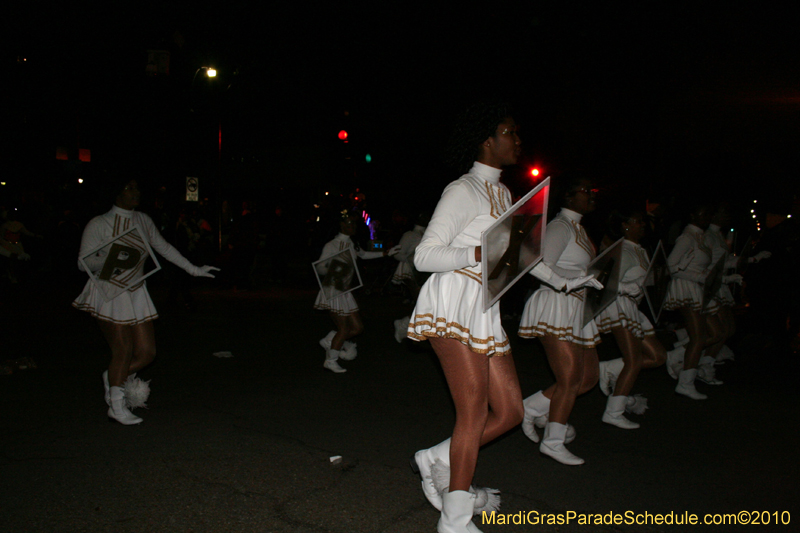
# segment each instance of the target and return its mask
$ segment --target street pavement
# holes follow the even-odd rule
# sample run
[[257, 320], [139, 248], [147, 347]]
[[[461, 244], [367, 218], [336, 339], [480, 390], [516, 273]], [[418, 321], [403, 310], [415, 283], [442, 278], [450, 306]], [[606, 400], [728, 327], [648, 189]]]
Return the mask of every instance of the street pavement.
[[[324, 354], [317, 341], [333, 326], [326, 315], [312, 311], [315, 289], [260, 286], [258, 290], [237, 292], [206, 284], [197, 287], [194, 310], [167, 300], [167, 285], [150, 284], [161, 317], [156, 323], [157, 359], [140, 377], [152, 381], [148, 408], [135, 411], [145, 422], [129, 428], [107, 420], [100, 375], [108, 363], [108, 348], [92, 319], [68, 306], [81, 287], [71, 282], [3, 286], [4, 360], [28, 356], [39, 366], [0, 377], [0, 532], [434, 532], [439, 514], [427, 503], [408, 464], [412, 453], [448, 438], [455, 416], [441, 370], [428, 344], [393, 340], [392, 321], [411, 310], [398, 296], [357, 293], [366, 328], [358, 340], [358, 359], [342, 362], [348, 373], [336, 375], [322, 368]], [[629, 432], [600, 422], [606, 399], [597, 388], [578, 399], [570, 421], [579, 433], [570, 450], [587, 461], [582, 467], [567, 467], [543, 456], [518, 428], [481, 450], [475, 483], [502, 490], [502, 513], [535, 518], [536, 513], [699, 515], [710, 513], [768, 512], [769, 525], [581, 525], [577, 523], [547, 525], [477, 524], [484, 532], [519, 531], [543, 532], [740, 530], [797, 531], [800, 518], [796, 487], [798, 478], [798, 359], [786, 353], [747, 348], [742, 341], [735, 361], [718, 368], [724, 386], [697, 385], [710, 399], [701, 402], [674, 395], [675, 383], [662, 368], [642, 372], [634, 391], [648, 397], [650, 408], [644, 416], [630, 416], [643, 426]], [[507, 322], [524, 397], [553, 383], [539, 341], [524, 341], [514, 335], [517, 323]], [[613, 339], [606, 337], [600, 359], [617, 357]], [[342, 463], [331, 465], [330, 456], [342, 455]], [[230, 350], [231, 359], [211, 355]]]

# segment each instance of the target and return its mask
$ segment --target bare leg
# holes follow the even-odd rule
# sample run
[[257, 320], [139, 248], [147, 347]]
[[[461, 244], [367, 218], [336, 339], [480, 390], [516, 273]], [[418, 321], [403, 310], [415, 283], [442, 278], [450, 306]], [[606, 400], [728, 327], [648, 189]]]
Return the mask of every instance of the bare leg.
[[111, 349], [111, 359], [108, 371], [109, 386], [114, 387], [121, 387], [130, 373], [130, 368], [133, 357], [133, 328], [130, 326], [121, 325], [106, 321], [98, 320], [98, 324]]
[[685, 323], [689, 336], [689, 342], [686, 346], [684, 360], [684, 369], [689, 370], [697, 367], [701, 354], [707, 343], [706, 321], [699, 311], [693, 310], [683, 306], [680, 311]]
[[456, 410], [456, 421], [450, 446], [450, 491], [468, 490], [473, 478], [479, 449], [482, 444], [490, 441], [520, 423], [523, 414], [522, 399], [514, 363], [510, 355], [490, 358], [473, 352], [457, 339], [432, 338], [431, 343], [441, 363]]
[[655, 335], [646, 336], [642, 342], [643, 356], [643, 368], [653, 368], [663, 365], [666, 361], [666, 351]]
[[128, 372], [133, 373], [140, 371], [151, 363], [154, 360], [156, 353], [154, 331], [152, 320], [139, 324], [135, 326], [128, 326], [132, 329], [133, 349], [133, 355]]
[[556, 383], [544, 391], [544, 395], [551, 399], [549, 421], [567, 425], [566, 424], [578, 395], [588, 391], [598, 382], [598, 357], [595, 348], [588, 349], [568, 341], [559, 340], [552, 336], [547, 335], [540, 338], [546, 352], [549, 364], [556, 377]]
[[713, 336], [716, 341], [706, 348], [706, 355], [712, 357], [716, 357], [728, 339], [732, 336], [735, 331], [735, 321], [733, 313], [729, 306], [721, 306], [719, 312], [715, 315], [708, 317], [709, 328], [714, 332]]
[[330, 316], [336, 327], [336, 333], [331, 342], [331, 349], [336, 350], [341, 350], [343, 343], [348, 337], [348, 315], [341, 315], [331, 312], [330, 311]]
[[632, 332], [626, 328], [620, 326], [612, 328], [612, 332], [622, 353], [622, 357], [624, 366], [617, 379], [613, 395], [616, 396], [628, 396], [631, 391], [640, 371], [643, 366], [643, 350], [642, 341], [634, 336]]

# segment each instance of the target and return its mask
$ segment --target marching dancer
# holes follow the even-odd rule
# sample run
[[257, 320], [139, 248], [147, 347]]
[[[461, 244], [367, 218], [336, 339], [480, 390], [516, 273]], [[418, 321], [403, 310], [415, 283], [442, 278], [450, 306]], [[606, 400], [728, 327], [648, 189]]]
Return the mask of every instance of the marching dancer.
[[[679, 310], [689, 334], [689, 340], [685, 348], [683, 366], [678, 376], [677, 393], [696, 400], [705, 400], [707, 396], [697, 391], [694, 383], [698, 372], [698, 365], [703, 349], [721, 340], [721, 332], [713, 328], [714, 323], [710, 323], [708, 316], [716, 313], [719, 306], [718, 302], [712, 301], [703, 308], [703, 285], [709, 273], [712, 259], [712, 252], [706, 243], [704, 233], [708, 229], [712, 215], [707, 205], [696, 205], [690, 214], [690, 222], [676, 241], [675, 246], [666, 260], [672, 277], [665, 297], [664, 310]], [[668, 355], [667, 365], [671, 363], [669, 359], [677, 351], [673, 350]]]
[[546, 428], [539, 448], [542, 453], [564, 464], [571, 465], [582, 465], [585, 461], [571, 453], [564, 445], [575, 439], [575, 431], [567, 422], [577, 396], [591, 389], [598, 381], [598, 358], [595, 346], [601, 341], [595, 324], [592, 320], [584, 327], [582, 323], [585, 290], [574, 290], [586, 285], [602, 288], [598, 281], [586, 276], [586, 268], [595, 256], [595, 249], [580, 221], [584, 215], [595, 210], [595, 192], [590, 181], [582, 178], [567, 180], [560, 213], [548, 224], [543, 245], [543, 264], [568, 283], [555, 285], [547, 282], [531, 296], [525, 306], [518, 333], [523, 338], [538, 337], [545, 350], [549, 364], [556, 377], [556, 383], [524, 400], [525, 413], [522, 425], [523, 432], [534, 442], [540, 442], [535, 426]]
[[647, 407], [645, 399], [639, 395], [633, 396], [629, 395], [641, 369], [659, 366], [666, 361], [666, 351], [656, 337], [654, 327], [638, 307], [644, 296], [644, 284], [649, 264], [647, 253], [639, 243], [644, 236], [646, 227], [642, 213], [624, 213], [617, 211], [612, 214], [609, 221], [608, 234], [614, 241], [624, 236], [620, 270], [619, 297], [596, 317], [597, 328], [605, 335], [612, 332], [624, 357], [599, 363], [599, 386], [608, 399], [602, 421], [624, 429], [638, 429], [639, 424], [628, 420], [624, 415], [625, 411], [641, 415]]
[[431, 448], [416, 452], [411, 467], [421, 475], [423, 492], [432, 505], [442, 513], [437, 527], [440, 533], [480, 532], [471, 520], [474, 512], [486, 503], [486, 490], [481, 493], [480, 504], [472, 484], [479, 448], [517, 425], [522, 417], [522, 401], [518, 379], [508, 340], [502, 326], [498, 303], [484, 313], [481, 304], [481, 233], [512, 205], [511, 192], [500, 182], [501, 168], [515, 163], [520, 154], [520, 141], [515, 123], [506, 107], [498, 104], [476, 104], [469, 108], [462, 117], [452, 140], [452, 160], [468, 172], [446, 187], [415, 254], [414, 263], [418, 271], [433, 272], [422, 288], [408, 328], [408, 337], [418, 341], [429, 340], [441, 364], [457, 412], [452, 437]]
[[[420, 287], [415, 276], [413, 264], [414, 253], [421, 240], [430, 218], [427, 214], [420, 214], [413, 229], [404, 233], [399, 242], [400, 251], [394, 257], [399, 262], [392, 279], [392, 283], [405, 285], [411, 292], [412, 299], [415, 303], [419, 294]], [[395, 339], [399, 344], [406, 338], [410, 315], [394, 321]]]
[[[698, 370], [698, 379], [710, 384], [723, 384], [714, 376], [714, 365], [726, 360], [733, 359], [733, 352], [725, 343], [735, 334], [735, 318], [732, 308], [735, 302], [728, 284], [733, 283], [741, 284], [743, 279], [741, 274], [735, 273], [725, 277], [719, 291], [715, 297], [718, 307], [718, 312], [710, 318], [717, 324], [717, 329], [721, 331], [721, 339], [716, 343], [708, 347], [700, 359]], [[727, 242], [721, 232], [721, 228], [728, 225], [730, 221], [729, 209], [727, 203], [721, 203], [716, 210], [712, 221], [705, 235], [705, 242], [712, 252], [712, 260], [711, 265], [715, 265], [721, 257], [726, 257], [725, 264], [725, 270], [736, 268], [741, 258], [731, 254]], [[756, 263], [771, 256], [771, 252], [764, 251], [746, 259], [751, 263]]]
[[[343, 373], [347, 371], [338, 364], [338, 359], [351, 360], [357, 356], [357, 345], [348, 340], [362, 333], [364, 326], [359, 313], [358, 306], [351, 292], [344, 293], [329, 300], [321, 289], [314, 304], [315, 309], [328, 311], [337, 329], [331, 331], [323, 338], [319, 342], [326, 352], [326, 356], [323, 367], [335, 373]], [[356, 221], [346, 210], [341, 212], [340, 233], [333, 239], [324, 245], [320, 260], [345, 250], [355, 248], [357, 257], [364, 259], [372, 259], [395, 255], [399, 250], [398, 246], [391, 249], [378, 252], [366, 252], [356, 247], [350, 237], [356, 233]]]
[[[152, 320], [159, 317], [147, 290], [144, 280], [110, 300], [106, 300], [100, 288], [90, 279], [72, 305], [80, 310], [89, 312], [95, 318], [111, 349], [111, 360], [108, 370], [103, 373], [106, 401], [109, 407], [107, 416], [125, 425], [137, 424], [143, 421], [127, 408], [142, 405], [146, 398], [132, 399], [124, 387], [128, 378], [151, 363], [155, 356], [155, 340]], [[136, 226], [140, 228], [142, 238], [147, 240], [151, 247], [165, 258], [193, 276], [214, 277], [211, 272], [220, 269], [210, 266], [194, 266], [163, 238], [148, 215], [134, 211], [139, 204], [140, 194], [136, 180], [125, 179], [116, 190], [115, 205], [106, 214], [95, 217], [88, 223], [83, 233], [79, 257], [84, 257], [93, 249]], [[104, 248], [84, 260], [90, 270], [94, 272], [104, 268], [108, 253]], [[80, 270], [85, 271], [80, 259], [77, 264]], [[141, 269], [145, 261], [141, 261], [134, 269]]]

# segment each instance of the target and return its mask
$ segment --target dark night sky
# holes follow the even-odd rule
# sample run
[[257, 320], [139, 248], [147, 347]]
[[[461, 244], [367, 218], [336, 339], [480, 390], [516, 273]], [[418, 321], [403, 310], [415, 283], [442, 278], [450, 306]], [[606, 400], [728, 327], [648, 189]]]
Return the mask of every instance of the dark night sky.
[[[450, 9], [375, 2], [367, 8], [331, 4], [319, 10], [308, 3], [262, 4], [195, 2], [191, 4], [114, 2], [81, 9], [30, 4], [17, 8], [13, 55], [29, 58], [12, 76], [15, 99], [23, 104], [12, 118], [26, 117], [25, 135], [10, 134], [11, 153], [52, 152], [52, 144], [73, 142], [77, 130], [97, 161], [133, 156], [178, 177], [199, 172], [214, 161], [216, 118], [224, 123], [225, 157], [239, 162], [225, 170], [247, 188], [263, 188], [265, 183], [320, 184], [331, 178], [331, 161], [341, 156], [335, 135], [344, 126], [351, 132], [354, 157], [368, 151], [375, 157], [370, 169], [360, 169], [356, 184], [380, 197], [417, 198], [421, 190], [435, 198], [444, 183], [454, 178], [438, 164], [453, 116], [472, 97], [501, 93], [512, 99], [522, 129], [527, 163], [534, 162], [550, 173], [578, 170], [590, 173], [608, 190], [641, 192], [700, 184], [709, 190], [763, 187], [783, 197], [794, 193], [800, 132], [800, 61], [796, 13], [758, 6], [739, 11], [730, 7], [681, 9], [641, 3], [623, 9], [562, 3], [509, 3]], [[144, 51], [152, 47], [171, 51], [170, 76], [157, 79], [144, 77]], [[214, 86], [192, 74], [201, 65], [214, 65], [221, 73]]]

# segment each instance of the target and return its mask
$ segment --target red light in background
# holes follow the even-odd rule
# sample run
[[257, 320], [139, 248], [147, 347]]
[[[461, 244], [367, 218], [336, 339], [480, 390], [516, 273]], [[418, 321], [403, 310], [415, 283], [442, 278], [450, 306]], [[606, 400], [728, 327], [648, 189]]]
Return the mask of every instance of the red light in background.
[[338, 138], [341, 140], [345, 141], [347, 139], [348, 135], [348, 134], [345, 130], [341, 130], [338, 134]]
[[539, 169], [537, 168], [533, 168], [531, 171], [531, 175], [534, 177], [538, 177], [540, 173]]

